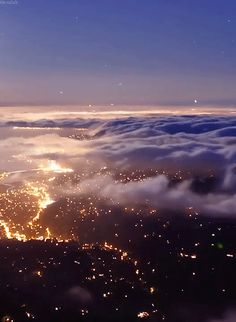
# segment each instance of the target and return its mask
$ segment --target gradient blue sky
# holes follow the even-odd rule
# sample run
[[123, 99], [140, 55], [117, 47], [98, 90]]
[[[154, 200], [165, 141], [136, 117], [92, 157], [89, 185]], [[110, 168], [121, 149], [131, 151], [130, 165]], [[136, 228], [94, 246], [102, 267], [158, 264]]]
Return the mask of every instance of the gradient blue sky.
[[8, 4], [0, 0], [0, 105], [47, 104], [172, 104], [194, 105], [194, 100], [198, 99], [198, 104], [208, 104], [227, 105], [236, 103], [236, 0], [230, 0], [25, 0], [18, 0], [18, 4]]

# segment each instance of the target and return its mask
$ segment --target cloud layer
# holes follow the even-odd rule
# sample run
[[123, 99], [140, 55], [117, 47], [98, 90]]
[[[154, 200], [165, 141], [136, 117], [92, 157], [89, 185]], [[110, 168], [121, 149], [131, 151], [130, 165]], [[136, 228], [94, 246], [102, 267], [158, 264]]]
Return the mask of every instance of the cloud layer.
[[[102, 119], [92, 119], [88, 120], [72, 118], [68, 119], [40, 119], [29, 122], [7, 123], [13, 126], [41, 127], [45, 129], [42, 133], [37, 135], [33, 132], [28, 135], [24, 134], [18, 129], [0, 142], [0, 148], [4, 153], [4, 157], [1, 163], [1, 168], [11, 171], [15, 170], [36, 168], [52, 159], [71, 167], [79, 172], [87, 172], [85, 179], [80, 182], [77, 188], [78, 195], [93, 193], [103, 198], [123, 205], [130, 204], [144, 204], [147, 199], [154, 207], [175, 210], [193, 207], [198, 211], [212, 215], [226, 216], [236, 216], [235, 210], [236, 206], [236, 116], [198, 115], [184, 115], [180, 116], [164, 115], [157, 116], [153, 115], [106, 120]], [[128, 180], [124, 183], [117, 179], [120, 173], [129, 173], [140, 171], [140, 177], [134, 181]], [[64, 133], [65, 129], [73, 131], [77, 135], [68, 135]], [[47, 127], [62, 128], [52, 133]], [[100, 169], [110, 169], [103, 176]], [[16, 137], [19, 130], [22, 136]]]

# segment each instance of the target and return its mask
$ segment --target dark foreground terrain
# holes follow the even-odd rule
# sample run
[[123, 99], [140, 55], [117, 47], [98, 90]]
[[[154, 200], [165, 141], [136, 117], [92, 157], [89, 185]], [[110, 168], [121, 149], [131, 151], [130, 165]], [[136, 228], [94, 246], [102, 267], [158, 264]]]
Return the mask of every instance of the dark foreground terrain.
[[202, 322], [220, 319], [225, 311], [232, 310], [236, 302], [236, 267], [235, 234], [236, 222], [202, 218], [189, 214], [186, 218], [173, 216], [168, 219], [160, 216], [156, 217], [131, 216], [127, 219], [122, 215], [117, 215], [115, 222], [104, 217], [88, 218], [82, 222], [79, 230], [80, 242], [58, 242], [54, 240], [21, 242], [13, 240], [1, 240], [0, 245], [1, 260], [0, 271], [0, 313], [1, 321], [25, 322], [24, 321], [50, 322], [101, 321], [105, 322], [138, 321]]

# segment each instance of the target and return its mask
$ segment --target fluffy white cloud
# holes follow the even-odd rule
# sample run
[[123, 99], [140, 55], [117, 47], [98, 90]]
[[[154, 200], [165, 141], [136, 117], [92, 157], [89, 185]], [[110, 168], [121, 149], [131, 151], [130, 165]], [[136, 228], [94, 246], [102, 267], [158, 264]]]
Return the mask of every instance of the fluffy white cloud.
[[[13, 135], [0, 141], [0, 148], [4, 153], [0, 164], [2, 169], [7, 170], [31, 169], [51, 159], [74, 168], [78, 171], [97, 172], [104, 166], [108, 166], [111, 170], [111, 176], [86, 178], [79, 186], [78, 193], [95, 193], [109, 200], [125, 204], [132, 203], [143, 203], [147, 198], [156, 208], [164, 208], [168, 207], [178, 209], [192, 206], [199, 210], [210, 214], [235, 216], [236, 200], [236, 116], [207, 116], [201, 115], [199, 116], [145, 116], [106, 120], [102, 119], [88, 120], [72, 118], [46, 119], [37, 119], [33, 121], [13, 121], [10, 125], [43, 127], [84, 128], [86, 136], [83, 140], [62, 136], [58, 132], [33, 136], [26, 135], [19, 137]], [[114, 178], [116, 173], [126, 170], [131, 171], [135, 169], [165, 171], [166, 175], [157, 175], [140, 182], [117, 183]], [[203, 194], [198, 193], [192, 188], [196, 176], [204, 177], [210, 173], [214, 173], [216, 182], [213, 188]], [[174, 185], [170, 185], [169, 177], [179, 170], [183, 173], [183, 179], [181, 183]]]

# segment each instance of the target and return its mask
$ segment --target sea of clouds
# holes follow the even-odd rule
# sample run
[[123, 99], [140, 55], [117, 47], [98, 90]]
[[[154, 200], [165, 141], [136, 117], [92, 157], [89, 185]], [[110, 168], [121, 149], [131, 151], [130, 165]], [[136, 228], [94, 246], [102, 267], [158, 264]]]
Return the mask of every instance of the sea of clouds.
[[[96, 194], [106, 200], [125, 205], [134, 205], [143, 204], [145, 199], [152, 205], [160, 209], [181, 210], [187, 207], [193, 207], [199, 212], [212, 216], [223, 216], [236, 217], [236, 115], [157, 115], [153, 114], [130, 117], [121, 117], [109, 119], [91, 118], [61, 118], [55, 119], [42, 117], [36, 120], [1, 120], [2, 129], [15, 126], [53, 128], [57, 127], [70, 129], [75, 128], [85, 129], [85, 137], [81, 139], [66, 137], [55, 131], [30, 136], [20, 135], [12, 135], [0, 140], [0, 148], [4, 155], [4, 159], [0, 163], [2, 170], [16, 170], [36, 168], [49, 160], [54, 160], [77, 171], [86, 171], [93, 174], [84, 178], [78, 186], [77, 194]], [[116, 180], [117, 174], [122, 171], [133, 171], [138, 169], [143, 171], [156, 170], [156, 174], [140, 181], [121, 183]], [[205, 178], [213, 173], [216, 181], [209, 191], [202, 193], [193, 189], [193, 183], [196, 178]], [[183, 179], [175, 185], [170, 184], [170, 177], [180, 171]], [[99, 170], [107, 166], [110, 170], [109, 174], [102, 176]], [[68, 194], [70, 189], [66, 187], [64, 192]], [[10, 160], [7, 166], [5, 160]]]

